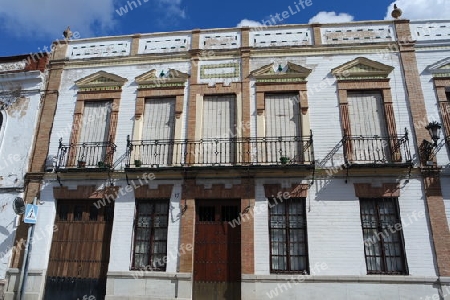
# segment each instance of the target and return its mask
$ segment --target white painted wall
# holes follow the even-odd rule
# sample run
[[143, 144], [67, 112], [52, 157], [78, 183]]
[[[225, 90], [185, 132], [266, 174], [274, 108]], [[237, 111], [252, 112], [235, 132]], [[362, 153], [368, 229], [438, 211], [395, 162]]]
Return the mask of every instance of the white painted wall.
[[[328, 267], [319, 275], [342, 275], [363, 276], [367, 275], [361, 225], [359, 199], [355, 197], [355, 192], [353, 184], [359, 182], [370, 183], [374, 186], [380, 186], [382, 182], [396, 182], [396, 178], [387, 178], [382, 181], [378, 178], [350, 178], [346, 185], [344, 179], [334, 178], [316, 180], [310, 191], [306, 201], [308, 242], [310, 269], [313, 270], [314, 265], [325, 263]], [[402, 223], [409, 274], [416, 276], [435, 276], [432, 245], [429, 236], [428, 221], [425, 215], [425, 202], [420, 179], [410, 179], [409, 183], [400, 180], [401, 190], [399, 200], [400, 214]], [[268, 224], [268, 213], [255, 214], [255, 275], [270, 275]], [[261, 205], [265, 202], [263, 184], [281, 182], [288, 185], [301, 182], [301, 179], [279, 180], [267, 180], [261, 179], [256, 181], [256, 205]]]
[[[450, 57], [450, 50], [437, 50], [431, 51], [425, 48], [424, 49], [418, 48], [416, 52], [417, 61], [419, 74], [421, 74], [420, 79], [421, 85], [423, 92], [426, 109], [426, 115], [428, 120], [423, 119], [418, 122], [417, 126], [424, 127], [431, 121], [436, 121], [442, 124], [442, 119], [440, 115], [439, 110], [437, 95], [435, 91], [433, 78], [428, 69], [430, 66], [442, 60], [442, 59]], [[447, 147], [443, 146], [439, 151], [436, 156], [439, 165], [446, 165], [450, 163], [450, 154]], [[441, 139], [445, 137], [441, 134]], [[427, 140], [431, 141], [431, 138]]]
[[[40, 91], [43, 86], [44, 75], [39, 71], [32, 71], [28, 72], [6, 73], [0, 75], [0, 87], [12, 85], [20, 85], [22, 88], [22, 95], [24, 98], [17, 100], [4, 111], [0, 112], [3, 116], [3, 123], [0, 130], [0, 279], [4, 279], [10, 260], [14, 244], [14, 239], [16, 227], [16, 215], [13, 210], [13, 202], [16, 197], [24, 197], [20, 192], [24, 186], [24, 175], [28, 170], [32, 144], [34, 137], [36, 123], [40, 106]], [[2, 97], [0, 89], [0, 98]]]

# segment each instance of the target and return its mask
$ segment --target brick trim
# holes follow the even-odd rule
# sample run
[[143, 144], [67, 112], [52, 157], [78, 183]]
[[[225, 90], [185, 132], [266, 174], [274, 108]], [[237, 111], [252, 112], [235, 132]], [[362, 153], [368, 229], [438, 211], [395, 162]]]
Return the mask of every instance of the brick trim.
[[309, 189], [309, 185], [307, 184], [292, 184], [291, 187], [287, 188], [283, 188], [282, 189], [281, 184], [264, 184], [265, 196], [266, 198], [270, 198], [277, 197], [280, 192], [283, 194], [288, 192], [291, 198], [303, 197], [307, 197]]
[[110, 125], [109, 130], [110, 128], [109, 136], [111, 136], [111, 142], [114, 142], [116, 136], [111, 134], [116, 132], [117, 118], [114, 118], [113, 115], [117, 116], [119, 108], [121, 96], [121, 91], [104, 91], [102, 92], [79, 92], [77, 96], [77, 101], [75, 107], [74, 118], [74, 122], [72, 128], [72, 132], [70, 140], [70, 143], [76, 144], [79, 139], [81, 131], [82, 124], [82, 119], [84, 111], [85, 102], [89, 101], [112, 101], [111, 110]]
[[[216, 200], [241, 199], [241, 212], [249, 205], [254, 208], [255, 188], [248, 189], [248, 186], [254, 187], [254, 181], [239, 184], [235, 184], [228, 188], [223, 184], [212, 184], [209, 189], [202, 184], [198, 184], [192, 179], [185, 181], [183, 191], [183, 199], [180, 205], [187, 205], [187, 209], [181, 219], [180, 245], [195, 244], [195, 222], [196, 210], [195, 199], [212, 199]], [[241, 227], [241, 274], [254, 274], [254, 222], [253, 218], [248, 218], [247, 222], [242, 222]], [[180, 251], [180, 272], [193, 272], [193, 255], [194, 251], [190, 252]]]
[[[70, 139], [70, 144], [77, 144], [80, 137], [81, 132], [84, 110], [85, 106], [85, 102], [98, 101], [111, 101], [111, 111], [110, 118], [109, 131], [108, 136], [110, 137], [108, 141], [114, 144], [117, 129], [118, 113], [120, 104], [121, 96], [122, 91], [113, 90], [109, 91], [79, 91], [77, 95], [77, 99], [74, 112], [72, 129]], [[74, 165], [75, 161], [76, 153], [70, 148], [68, 156], [68, 160], [70, 165]]]
[[[192, 140], [196, 140], [197, 116], [197, 100], [201, 97], [201, 102], [205, 95], [211, 96], [218, 95], [235, 95], [242, 94], [242, 83], [238, 82], [239, 83], [234, 82], [227, 86], [222, 83], [217, 83], [213, 86], [209, 86], [208, 84], [192, 84], [190, 87], [190, 97], [188, 105], [188, 116], [187, 135], [187, 139]], [[249, 103], [247, 104], [243, 103], [245, 98], [242, 98], [242, 120], [236, 119], [236, 124], [250, 124], [250, 116]], [[186, 157], [186, 161], [190, 163], [195, 161], [194, 153], [187, 153]], [[249, 127], [247, 126], [235, 126], [239, 128]], [[249, 131], [242, 132], [238, 135], [245, 133], [249, 134]]]
[[438, 275], [443, 276], [450, 276], [450, 256], [448, 255], [450, 252], [450, 234], [449, 225], [445, 213], [445, 206], [442, 194], [441, 182], [439, 173], [432, 173], [428, 174], [424, 174], [424, 180], [426, 199], [430, 223], [430, 227], [436, 254], [436, 261], [438, 269]]
[[141, 186], [135, 189], [134, 193], [136, 199], [140, 199], [159, 198], [171, 198], [172, 191], [173, 187], [173, 184], [159, 184], [157, 188], [153, 189], [152, 189], [147, 185]]
[[184, 86], [177, 87], [172, 87], [168, 88], [166, 87], [147, 89], [138, 89], [137, 96], [135, 106], [135, 119], [139, 119], [143, 116], [145, 103], [145, 100], [151, 98], [156, 98], [175, 97], [175, 116], [178, 120], [180, 118], [183, 111], [184, 93]]
[[113, 197], [115, 199], [118, 194], [119, 187], [107, 187], [101, 190], [97, 190], [95, 185], [80, 185], [75, 189], [70, 189], [67, 187], [53, 187], [53, 195], [55, 199], [60, 200], [73, 200], [96, 199], [100, 199], [108, 197], [109, 198]]
[[[389, 137], [395, 137], [397, 134], [396, 124], [392, 102], [392, 96], [389, 83], [389, 79], [355, 79], [351, 80], [338, 80], [337, 85], [339, 97], [341, 123], [343, 130], [343, 134], [350, 136], [352, 135], [348, 107], [348, 92], [356, 90], [377, 90], [381, 92], [384, 110], [384, 116]], [[395, 141], [391, 140], [390, 143], [390, 148], [392, 155], [392, 160], [397, 161], [401, 160], [400, 154], [395, 146]], [[345, 150], [347, 157], [352, 157], [353, 152], [350, 145]]]
[[272, 84], [274, 83], [258, 83], [254, 86], [256, 86], [257, 114], [262, 115], [265, 110], [265, 93], [286, 93], [291, 92], [298, 93], [299, 99], [299, 108], [303, 115], [306, 115], [308, 109], [307, 86], [307, 82], [306, 82], [290, 83], [285, 84], [281, 83]]
[[381, 187], [373, 187], [371, 183], [354, 183], [355, 196], [359, 198], [371, 198], [394, 197], [400, 197], [400, 188], [398, 183], [383, 183]]
[[186, 180], [185, 184], [185, 188], [183, 191], [183, 197], [187, 199], [239, 199], [244, 197], [249, 198], [255, 198], [255, 192], [253, 188], [249, 189], [248, 186], [253, 187], [255, 183], [244, 180], [246, 182], [239, 184], [235, 184], [228, 188], [223, 184], [212, 184], [210, 188], [206, 187], [202, 184], [198, 184], [193, 180]]

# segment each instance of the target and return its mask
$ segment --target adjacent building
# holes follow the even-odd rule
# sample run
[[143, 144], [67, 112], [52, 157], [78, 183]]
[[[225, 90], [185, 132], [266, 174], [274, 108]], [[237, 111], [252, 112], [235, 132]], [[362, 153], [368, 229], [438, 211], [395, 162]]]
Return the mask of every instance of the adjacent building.
[[0, 57], [0, 298], [2, 297], [4, 286], [6, 282], [6, 272], [9, 266], [12, 253], [24, 249], [24, 243], [14, 243], [16, 229], [18, 224], [14, 207], [14, 203], [20, 203], [16, 207], [23, 203], [23, 194], [26, 186], [25, 175], [28, 170], [31, 151], [35, 136], [35, 129], [39, 115], [41, 100], [45, 87], [45, 71], [47, 60], [47, 55], [40, 54], [39, 56], [24, 55], [5, 57]]
[[[262, 28], [228, 28], [94, 38], [58, 43], [50, 58], [46, 90], [24, 198], [29, 204], [36, 196], [40, 202], [36, 230], [54, 229], [53, 233], [35, 241], [30, 252], [24, 294], [30, 299], [197, 299], [420, 299], [449, 292], [450, 279], [450, 206], [449, 161], [450, 21], [421, 21], [396, 20], [331, 24], [285, 25]], [[14, 256], [9, 273], [7, 300], [19, 289], [18, 271], [22, 264], [23, 253]], [[444, 130], [432, 139], [427, 130]], [[26, 237], [26, 230], [18, 230], [16, 240]]]

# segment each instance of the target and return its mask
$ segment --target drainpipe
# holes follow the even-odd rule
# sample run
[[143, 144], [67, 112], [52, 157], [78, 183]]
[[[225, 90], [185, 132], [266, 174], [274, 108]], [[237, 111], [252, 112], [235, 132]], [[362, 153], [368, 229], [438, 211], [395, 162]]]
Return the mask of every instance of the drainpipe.
[[[30, 250], [31, 252], [31, 240], [33, 236], [34, 228], [34, 224], [29, 224], [28, 232], [25, 249], [24, 253], [24, 257], [20, 275], [19, 284], [19, 290], [16, 296], [16, 300], [22, 300], [23, 298], [23, 292], [25, 285], [25, 279], [27, 274], [28, 268], [28, 254]], [[36, 205], [36, 197], [34, 197], [33, 204]]]

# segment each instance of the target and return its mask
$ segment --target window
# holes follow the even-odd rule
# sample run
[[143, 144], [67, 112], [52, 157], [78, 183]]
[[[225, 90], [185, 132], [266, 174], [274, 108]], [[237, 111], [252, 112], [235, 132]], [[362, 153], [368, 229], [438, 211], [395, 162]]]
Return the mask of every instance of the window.
[[381, 93], [378, 91], [349, 91], [347, 95], [350, 120], [350, 126], [351, 134], [355, 136], [375, 136], [386, 137], [387, 133], [384, 115], [383, 102]]
[[174, 142], [175, 124], [175, 98], [164, 98], [156, 99], [147, 99], [145, 103], [142, 136], [142, 140], [147, 141], [144, 146], [140, 146], [140, 159], [144, 165], [158, 165], [163, 166], [172, 164]]
[[109, 140], [110, 117], [111, 107], [111, 101], [86, 101], [84, 105], [84, 109], [82, 125], [79, 143], [90, 142], [105, 142]]
[[366, 164], [408, 163], [410, 159], [409, 152], [405, 153], [407, 145], [406, 137], [399, 137], [397, 132], [389, 77], [394, 67], [362, 57], [358, 57], [331, 70], [332, 75], [336, 76], [339, 99], [340, 115], [344, 136], [344, 154], [346, 162]]
[[111, 109], [112, 101], [84, 101], [84, 109], [81, 121], [80, 132], [76, 149], [76, 154], [75, 161], [77, 161], [79, 166], [97, 166], [99, 162], [106, 163], [111, 163], [111, 147], [110, 143], [111, 138], [110, 133]]
[[260, 147], [262, 157], [264, 162], [275, 163], [279, 162], [281, 157], [283, 157], [294, 162], [302, 162], [302, 140], [297, 137], [301, 136], [300, 120], [299, 93], [284, 93], [270, 94], [266, 93], [265, 96], [265, 147]]
[[403, 238], [397, 198], [360, 198], [361, 219], [362, 225], [367, 271], [368, 274], [391, 274], [395, 275], [408, 273], [404, 248]]
[[167, 255], [167, 240], [168, 218], [169, 200], [137, 200], [136, 205], [136, 214], [134, 226], [134, 232], [135, 236], [133, 254], [133, 269], [143, 269], [153, 271], [166, 271]]
[[350, 125], [351, 145], [353, 149], [353, 159], [361, 163], [370, 163], [376, 161], [391, 161], [390, 154], [389, 143], [385, 142], [388, 136], [384, 114], [383, 101], [381, 92], [377, 91], [349, 91], [347, 95], [349, 116], [350, 120]]
[[298, 93], [294, 94], [266, 94], [265, 97], [266, 119], [266, 137], [289, 137], [298, 136], [301, 131], [299, 130], [300, 118]]
[[306, 221], [305, 198], [292, 198], [279, 202], [273, 199], [269, 199], [269, 226], [271, 253], [271, 273], [296, 272], [308, 272], [307, 238]]
[[235, 161], [236, 147], [236, 143], [232, 143], [229, 139], [236, 137], [236, 95], [222, 95], [220, 96], [205, 96], [203, 100], [203, 117], [202, 142], [198, 146], [197, 153], [201, 153], [202, 159], [199, 163], [210, 164], [223, 164], [232, 163]]
[[144, 120], [142, 138], [144, 140], [169, 140], [174, 138], [175, 110], [175, 98], [164, 98], [160, 99], [150, 99], [146, 100], [145, 104], [144, 113]]

